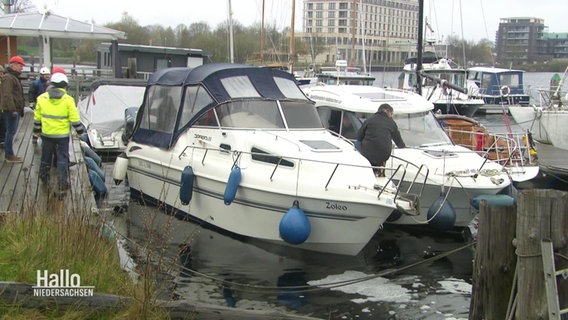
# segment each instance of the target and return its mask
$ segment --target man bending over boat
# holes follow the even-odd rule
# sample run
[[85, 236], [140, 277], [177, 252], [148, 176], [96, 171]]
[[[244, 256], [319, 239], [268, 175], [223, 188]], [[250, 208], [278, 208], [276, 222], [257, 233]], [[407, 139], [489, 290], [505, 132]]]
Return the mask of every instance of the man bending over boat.
[[[405, 144], [398, 129], [397, 125], [393, 119], [394, 109], [388, 104], [382, 104], [376, 113], [367, 119], [357, 133], [356, 140], [361, 144], [361, 153], [368, 159], [372, 166], [379, 166], [384, 167], [392, 151], [392, 140], [400, 148], [404, 148]], [[380, 176], [385, 176], [384, 168], [376, 169], [375, 167], [374, 172]]]

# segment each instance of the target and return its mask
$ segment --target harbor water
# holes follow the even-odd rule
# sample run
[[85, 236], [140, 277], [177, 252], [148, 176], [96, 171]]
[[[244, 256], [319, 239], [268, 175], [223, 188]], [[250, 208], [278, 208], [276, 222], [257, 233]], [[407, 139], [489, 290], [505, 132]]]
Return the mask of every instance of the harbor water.
[[[128, 247], [138, 256], [160, 267], [153, 272], [158, 276], [160, 289], [168, 299], [186, 300], [243, 309], [278, 311], [326, 319], [468, 319], [472, 287], [473, 250], [466, 232], [446, 233], [442, 234], [429, 231], [388, 226], [378, 231], [358, 256], [344, 256], [310, 252], [287, 247], [271, 245], [248, 238], [236, 237], [168, 214], [159, 208], [130, 200], [126, 211], [118, 217], [126, 226], [124, 236], [129, 239]], [[486, 114], [477, 118], [492, 131], [505, 131], [504, 114]], [[375, 85], [397, 87], [398, 72], [378, 73]], [[525, 79], [528, 84], [547, 86], [553, 73], [526, 74]], [[510, 118], [512, 130], [520, 130]], [[226, 206], [226, 214], [231, 215], [231, 206]], [[123, 190], [117, 189], [119, 193], [128, 193], [123, 185]]]

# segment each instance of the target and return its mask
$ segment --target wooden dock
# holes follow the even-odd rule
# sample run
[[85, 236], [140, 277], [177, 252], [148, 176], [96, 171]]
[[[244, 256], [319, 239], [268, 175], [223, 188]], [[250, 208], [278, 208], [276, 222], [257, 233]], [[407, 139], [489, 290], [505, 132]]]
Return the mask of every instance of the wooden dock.
[[[92, 212], [97, 210], [88, 176], [88, 171], [85, 164], [81, 147], [78, 138], [74, 137], [70, 143], [70, 161], [77, 163], [69, 168], [69, 173], [71, 188], [60, 201], [55, 195], [53, 191], [39, 182], [39, 170], [41, 154], [41, 138], [36, 145], [32, 143], [33, 112], [26, 112], [20, 121], [14, 141], [14, 153], [23, 159], [23, 163], [8, 163], [4, 161], [4, 150], [0, 149], [0, 213], [20, 213], [26, 210], [45, 210], [49, 212], [55, 210], [64, 210], [68, 213], [78, 209]], [[56, 186], [57, 173], [54, 167], [50, 174], [52, 185]]]

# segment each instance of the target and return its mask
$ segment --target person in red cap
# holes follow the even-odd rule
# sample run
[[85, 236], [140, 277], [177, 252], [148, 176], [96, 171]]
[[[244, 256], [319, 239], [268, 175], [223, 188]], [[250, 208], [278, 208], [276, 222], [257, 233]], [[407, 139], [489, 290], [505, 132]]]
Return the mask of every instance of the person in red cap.
[[61, 74], [67, 75], [65, 70], [61, 67], [57, 66], [54, 66], [52, 69], [52, 74], [59, 73], [63, 73]]
[[4, 144], [5, 161], [9, 163], [15, 163], [22, 162], [22, 159], [14, 154], [13, 147], [13, 141], [18, 125], [22, 113], [26, 102], [23, 91], [23, 88], [19, 77], [25, 64], [23, 59], [19, 56], [14, 56], [10, 58], [6, 73], [2, 77], [2, 81], [0, 87], [2, 99], [0, 101], [0, 109], [2, 112], [2, 117], [5, 133], [5, 146]]

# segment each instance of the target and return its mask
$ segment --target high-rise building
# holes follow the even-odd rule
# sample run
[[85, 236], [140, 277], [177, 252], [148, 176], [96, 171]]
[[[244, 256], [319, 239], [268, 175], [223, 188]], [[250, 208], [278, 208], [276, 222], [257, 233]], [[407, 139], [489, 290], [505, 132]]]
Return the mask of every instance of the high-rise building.
[[339, 59], [347, 60], [350, 65], [396, 66], [400, 68], [405, 59], [416, 53], [416, 43], [418, 28], [418, 0], [303, 0], [303, 33], [295, 35], [303, 37], [307, 44], [311, 46], [312, 57], [319, 64], [332, 64]]
[[545, 56], [542, 51], [544, 46], [543, 42], [543, 35], [545, 31], [544, 19], [529, 17], [520, 17], [518, 18], [501, 18], [495, 41], [497, 60], [500, 64], [507, 65], [519, 65], [537, 62], [544, 60]]

